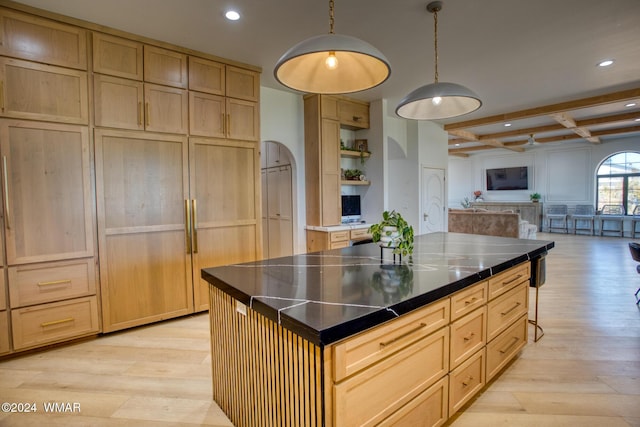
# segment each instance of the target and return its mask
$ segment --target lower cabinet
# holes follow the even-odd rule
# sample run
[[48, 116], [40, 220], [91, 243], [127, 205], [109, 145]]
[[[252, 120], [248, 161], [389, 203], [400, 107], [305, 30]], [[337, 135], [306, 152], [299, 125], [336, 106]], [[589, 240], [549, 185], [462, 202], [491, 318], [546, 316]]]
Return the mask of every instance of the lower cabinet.
[[9, 334], [8, 313], [5, 309], [0, 312], [0, 355], [3, 354], [8, 353], [10, 350]]
[[333, 426], [405, 426], [410, 425], [441, 426], [466, 404], [517, 355], [527, 342], [529, 274], [529, 264], [523, 263], [406, 315], [339, 342], [332, 346], [331, 383], [326, 391]]

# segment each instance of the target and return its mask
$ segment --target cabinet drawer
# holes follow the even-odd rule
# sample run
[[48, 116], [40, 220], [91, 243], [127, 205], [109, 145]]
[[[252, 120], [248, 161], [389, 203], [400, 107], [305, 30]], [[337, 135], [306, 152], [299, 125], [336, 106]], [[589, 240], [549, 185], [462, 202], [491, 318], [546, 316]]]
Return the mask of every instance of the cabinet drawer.
[[6, 299], [5, 283], [4, 272], [2, 268], [0, 268], [0, 310], [4, 310], [7, 308]]
[[450, 353], [452, 369], [459, 365], [471, 355], [483, 347], [486, 343], [486, 307], [482, 306], [470, 314], [452, 323], [451, 328], [451, 349]]
[[448, 407], [448, 377], [444, 377], [439, 381], [381, 423], [377, 426], [386, 427], [418, 426], [429, 427], [435, 427], [443, 425], [447, 421]]
[[528, 286], [525, 282], [521, 284], [492, 301], [488, 303], [487, 340], [490, 341], [511, 325], [513, 321], [517, 319], [528, 311]]
[[361, 229], [355, 229], [350, 231], [350, 236], [351, 240], [360, 240], [367, 239], [371, 238], [371, 234], [369, 233], [367, 228], [363, 228]]
[[11, 311], [14, 348], [17, 350], [49, 344], [87, 335], [97, 334], [99, 330], [96, 297], [92, 296], [61, 302], [47, 304], [18, 309]]
[[450, 382], [449, 391], [449, 418], [453, 415], [483, 387], [485, 383], [485, 349], [483, 348], [452, 372], [449, 375]]
[[95, 283], [95, 269], [93, 257], [79, 260], [17, 266], [8, 268], [10, 295], [13, 308], [91, 295], [96, 294]]
[[375, 425], [409, 402], [435, 382], [446, 375], [448, 368], [448, 328], [443, 328], [420, 340], [365, 370], [334, 386], [334, 426], [364, 426]]
[[483, 305], [487, 302], [487, 281], [484, 281], [456, 293], [451, 296], [451, 317], [453, 321], [471, 312], [477, 308]]
[[338, 382], [423, 338], [449, 323], [449, 299], [443, 299], [402, 317], [343, 341], [334, 346], [334, 381]]
[[330, 249], [337, 249], [344, 248], [349, 246], [349, 241], [338, 241], [340, 242], [335, 242], [330, 244]]
[[527, 262], [511, 268], [488, 279], [489, 285], [489, 298], [490, 300], [498, 296], [512, 288], [518, 284], [528, 280], [530, 277], [530, 262]]
[[8, 353], [10, 350], [9, 336], [8, 315], [7, 311], [0, 311], [0, 354]]
[[527, 326], [528, 324], [526, 314], [519, 319], [495, 339], [487, 345], [487, 365], [486, 372], [488, 382], [527, 344], [528, 334]]
[[347, 241], [349, 240], [349, 231], [347, 230], [348, 231], [331, 232], [330, 235], [330, 242]]

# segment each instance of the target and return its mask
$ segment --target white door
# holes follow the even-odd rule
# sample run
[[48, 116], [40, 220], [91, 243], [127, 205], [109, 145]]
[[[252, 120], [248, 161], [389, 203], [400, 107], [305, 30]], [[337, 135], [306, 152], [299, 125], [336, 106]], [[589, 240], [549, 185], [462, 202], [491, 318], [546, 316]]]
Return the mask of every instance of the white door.
[[444, 188], [445, 190], [444, 170], [423, 167], [422, 172], [421, 200], [422, 202], [421, 210], [420, 229], [421, 234], [445, 231], [444, 227], [445, 221], [445, 197]]

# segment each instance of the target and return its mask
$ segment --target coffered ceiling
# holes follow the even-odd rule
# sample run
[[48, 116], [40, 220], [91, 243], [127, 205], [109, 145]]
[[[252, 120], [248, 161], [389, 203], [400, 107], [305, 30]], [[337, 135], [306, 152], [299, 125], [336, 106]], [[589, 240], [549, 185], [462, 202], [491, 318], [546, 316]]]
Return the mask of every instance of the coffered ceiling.
[[[640, 137], [639, 122], [632, 121], [640, 115], [640, 0], [443, 0], [443, 8], [438, 17], [439, 79], [465, 85], [478, 94], [484, 103], [480, 109], [466, 116], [440, 121], [450, 135], [450, 154], [470, 155], [488, 150], [528, 150], [544, 144], [576, 143], [597, 144], [622, 136]], [[287, 91], [273, 79], [273, 67], [282, 54], [297, 42], [316, 35], [329, 33], [328, 0], [19, 0], [24, 4], [230, 59], [262, 67], [261, 85]], [[396, 106], [402, 97], [417, 87], [434, 82], [433, 16], [425, 10], [428, 0], [335, 0], [335, 32], [365, 39], [385, 54], [392, 67], [391, 77], [380, 86], [352, 95], [363, 100], [387, 99], [388, 115], [394, 116]], [[241, 20], [233, 22], [224, 19], [224, 11], [232, 7], [240, 12]], [[603, 59], [615, 59], [614, 65], [604, 68], [596, 66]], [[536, 143], [528, 145], [531, 133]], [[636, 107], [624, 107], [634, 100]]]

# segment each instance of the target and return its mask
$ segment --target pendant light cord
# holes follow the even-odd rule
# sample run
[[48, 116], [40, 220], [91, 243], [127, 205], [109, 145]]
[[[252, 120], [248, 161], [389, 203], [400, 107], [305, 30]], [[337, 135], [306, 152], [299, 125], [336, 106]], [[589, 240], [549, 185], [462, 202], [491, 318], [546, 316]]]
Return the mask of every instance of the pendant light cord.
[[438, 83], [438, 11], [436, 8], [433, 12], [434, 16], [434, 37], [435, 59], [435, 75], [434, 77], [435, 83]]
[[334, 0], [329, 0], [329, 12], [330, 30], [330, 34], [334, 34]]

